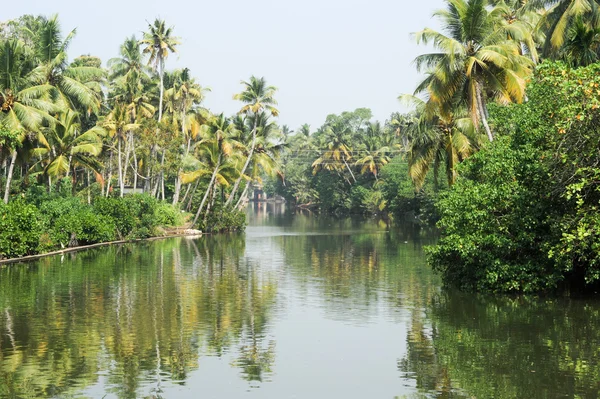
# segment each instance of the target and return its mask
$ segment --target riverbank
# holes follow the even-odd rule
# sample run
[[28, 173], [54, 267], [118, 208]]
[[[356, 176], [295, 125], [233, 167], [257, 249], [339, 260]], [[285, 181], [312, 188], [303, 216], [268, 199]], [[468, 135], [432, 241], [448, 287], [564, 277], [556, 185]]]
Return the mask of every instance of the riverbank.
[[174, 231], [161, 236], [150, 237], [143, 239], [132, 239], [98, 243], [87, 245], [72, 247], [50, 252], [24, 256], [16, 258], [0, 259], [0, 267], [3, 265], [26, 262], [39, 259], [46, 257], [96, 248], [124, 244], [134, 243], [159, 240], [178, 237], [199, 237], [206, 234], [199, 230], [186, 228], [176, 229], [178, 228], [172, 230]]

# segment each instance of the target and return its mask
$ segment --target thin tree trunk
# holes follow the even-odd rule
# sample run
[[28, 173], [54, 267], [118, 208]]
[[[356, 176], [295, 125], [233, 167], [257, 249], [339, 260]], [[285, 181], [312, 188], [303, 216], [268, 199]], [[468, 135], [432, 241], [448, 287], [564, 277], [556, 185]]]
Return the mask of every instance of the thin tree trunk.
[[198, 209], [194, 218], [192, 225], [195, 225], [197, 222], [202, 210], [210, 192], [212, 185], [213, 185], [220, 166], [221, 160], [221, 154], [219, 154], [218, 160], [212, 175], [208, 186], [204, 196]]
[[188, 196], [190, 192], [192, 184], [188, 184], [186, 190], [186, 191], [183, 198], [182, 197], [181, 203], [183, 204], [185, 203]]
[[124, 194], [124, 185], [123, 172], [122, 155], [121, 140], [118, 136], [117, 138], [118, 144], [118, 174], [120, 193], [120, 197], [122, 198]]
[[[173, 199], [172, 205], [175, 206], [179, 201], [180, 192], [181, 188], [181, 175], [183, 171], [183, 167], [182, 169], [184, 159], [188, 156], [190, 145], [191, 138], [188, 138], [186, 148], [184, 155], [181, 160], [180, 166], [175, 179], [175, 183]], [[185, 139], [186, 136], [185, 123], [185, 109], [182, 112], [182, 135]]]
[[346, 161], [345, 157], [343, 155], [342, 159], [343, 158], [344, 163], [346, 167], [350, 173], [354, 182], [355, 183], [356, 183], [356, 179], [347, 162]]
[[88, 183], [87, 192], [87, 202], [89, 206], [91, 203], [91, 190], [90, 177], [90, 173], [88, 169], [87, 174], [87, 185]]
[[107, 186], [106, 190], [105, 197], [108, 197], [110, 191], [112, 176], [112, 164], [113, 158], [113, 154], [112, 150], [110, 156], [109, 161], [109, 165], [107, 179]]
[[484, 103], [480, 85], [477, 82], [476, 91], [477, 98], [476, 100], [477, 104], [478, 112], [487, 134], [491, 143], [494, 139], [494, 138], [490, 128], [487, 120], [487, 116], [486, 107]]
[[17, 155], [17, 151], [15, 150], [14, 149], [11, 155], [11, 160], [8, 168], [6, 185], [5, 188], [4, 199], [4, 203], [7, 204], [9, 199], [10, 189], [14, 168], [14, 166], [16, 162]]
[[240, 208], [246, 198], [247, 194], [249, 190], [250, 182], [247, 182], [247, 183], [234, 209], [241, 210]]
[[250, 151], [247, 159], [242, 169], [238, 178], [235, 183], [231, 193], [224, 207], [230, 206], [234, 198], [240, 183], [247, 168], [252, 158], [255, 147], [256, 140], [257, 124], [257, 119], [255, 115], [254, 125], [252, 132], [252, 141]]
[[188, 213], [191, 209], [191, 206], [193, 201], [194, 195], [196, 192], [200, 183], [200, 179], [198, 179], [195, 184], [188, 201], [185, 208]]

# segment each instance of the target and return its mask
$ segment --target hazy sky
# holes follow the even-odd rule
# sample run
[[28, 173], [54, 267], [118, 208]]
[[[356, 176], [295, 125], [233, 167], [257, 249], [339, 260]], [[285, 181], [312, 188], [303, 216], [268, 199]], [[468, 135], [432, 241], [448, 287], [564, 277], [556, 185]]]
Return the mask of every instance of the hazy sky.
[[188, 67], [199, 83], [212, 89], [204, 104], [214, 112], [235, 113], [241, 106], [231, 96], [241, 90], [240, 80], [246, 80], [252, 75], [265, 77], [268, 83], [278, 87], [277, 97], [281, 114], [278, 121], [295, 129], [303, 123], [308, 123], [315, 129], [322, 124], [327, 114], [363, 107], [371, 108], [376, 119], [385, 120], [391, 112], [403, 110], [396, 97], [402, 93], [413, 92], [418, 76], [411, 60], [426, 49], [415, 44], [410, 34], [427, 26], [436, 27], [436, 22], [430, 18], [433, 11], [444, 6], [442, 0], [401, 1], [396, 0], [306, 0], [293, 2], [282, 0], [159, 1], [107, 0], [96, 2], [65, 0], [26, 0], [10, 2], [9, 7], [3, 7], [2, 21], [26, 14], [58, 14], [64, 33], [77, 27], [77, 34], [69, 50], [70, 59], [87, 53], [100, 57], [104, 64], [110, 58], [117, 56], [119, 47], [125, 38], [134, 34], [139, 38], [149, 22], [158, 17], [165, 19], [182, 42], [178, 53], [167, 60], [167, 68]]

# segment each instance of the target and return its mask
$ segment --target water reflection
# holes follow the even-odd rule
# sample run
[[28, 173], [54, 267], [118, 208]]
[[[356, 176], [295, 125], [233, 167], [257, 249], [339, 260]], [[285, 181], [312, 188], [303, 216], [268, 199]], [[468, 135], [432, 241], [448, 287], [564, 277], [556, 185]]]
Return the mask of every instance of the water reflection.
[[209, 237], [199, 240], [177, 240], [159, 241], [142, 245], [101, 249], [67, 255], [65, 259], [49, 258], [30, 266], [7, 268], [0, 272], [0, 308], [5, 309], [0, 319], [1, 397], [31, 397], [72, 395], [82, 388], [97, 383], [99, 375], [105, 376], [107, 391], [125, 398], [140, 397], [140, 388], [148, 394], [160, 396], [165, 382], [184, 384], [191, 371], [197, 369], [202, 356], [220, 356], [229, 352], [240, 353], [234, 363], [246, 380], [261, 380], [269, 371], [274, 358], [272, 342], [262, 343], [276, 289], [276, 282], [267, 275], [254, 272], [243, 261], [244, 238], [230, 235], [226, 241]]
[[158, 241], [91, 250], [0, 269], [0, 398], [77, 397], [120, 398], [155, 397], [238, 397], [244, 394], [263, 397], [436, 398], [598, 397], [600, 376], [599, 301], [538, 298], [490, 298], [442, 290], [439, 279], [425, 265], [423, 246], [436, 240], [430, 233], [412, 224], [394, 229], [381, 219], [341, 219], [287, 211], [263, 203], [257, 213], [251, 213], [247, 234]]

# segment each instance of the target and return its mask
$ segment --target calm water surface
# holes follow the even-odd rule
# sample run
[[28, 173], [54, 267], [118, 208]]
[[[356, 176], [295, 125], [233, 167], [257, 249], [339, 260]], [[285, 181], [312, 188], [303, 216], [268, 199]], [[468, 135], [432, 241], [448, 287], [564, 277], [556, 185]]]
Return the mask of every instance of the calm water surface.
[[287, 215], [262, 207], [250, 212], [247, 234], [157, 241], [90, 250], [0, 269], [0, 398], [17, 398], [321, 398], [597, 398], [600, 394], [600, 302], [559, 298], [496, 298], [443, 291], [439, 280], [425, 264], [422, 247], [435, 241], [433, 237], [408, 225], [393, 229], [376, 220], [318, 218], [303, 214]]

